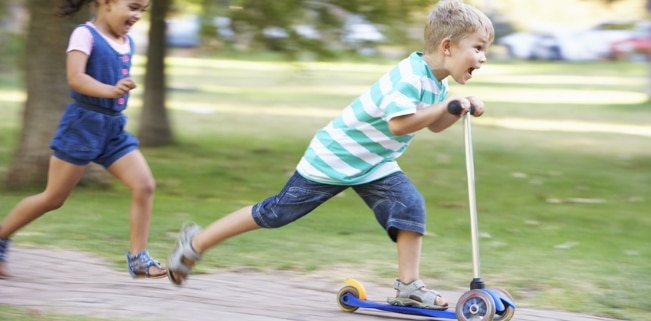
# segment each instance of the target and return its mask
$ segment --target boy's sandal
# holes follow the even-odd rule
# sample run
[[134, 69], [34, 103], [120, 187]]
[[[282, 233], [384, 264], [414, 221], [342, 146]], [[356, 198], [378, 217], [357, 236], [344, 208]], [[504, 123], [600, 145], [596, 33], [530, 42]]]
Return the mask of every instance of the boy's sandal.
[[387, 300], [389, 304], [399, 306], [404, 306], [438, 310], [445, 310], [448, 308], [448, 304], [444, 302], [442, 296], [436, 291], [425, 288], [423, 281], [419, 279], [408, 284], [405, 284], [398, 280], [395, 281], [394, 286], [398, 293], [396, 297], [389, 297]]
[[201, 231], [201, 227], [193, 223], [186, 223], [182, 228], [179, 234], [177, 242], [168, 259], [168, 267], [167, 276], [172, 283], [176, 285], [181, 285], [184, 281], [181, 279], [177, 279], [174, 275], [182, 275], [184, 280], [190, 273], [193, 264], [198, 261], [203, 257], [193, 249], [191, 244], [193, 237]]
[[[160, 278], [166, 276], [165, 270], [160, 263], [160, 262], [153, 260], [147, 251], [145, 249], [139, 253], [135, 255], [131, 255], [130, 252], [126, 252], [127, 268], [132, 278]], [[164, 273], [154, 275], [150, 274], [150, 267], [155, 267]]]
[[10, 243], [11, 243], [9, 239], [3, 240], [5, 239], [0, 239], [0, 262], [3, 266], [3, 268], [0, 268], [0, 279], [7, 278], [10, 276], [4, 269], [3, 271], [4, 265], [6, 265], [7, 259]]

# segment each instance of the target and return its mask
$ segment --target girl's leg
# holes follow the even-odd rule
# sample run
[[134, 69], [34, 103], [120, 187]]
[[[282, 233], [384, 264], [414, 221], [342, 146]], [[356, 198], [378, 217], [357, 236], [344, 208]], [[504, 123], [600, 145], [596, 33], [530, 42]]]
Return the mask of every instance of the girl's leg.
[[[148, 164], [142, 154], [138, 149], [128, 153], [116, 161], [108, 167], [108, 171], [126, 185], [131, 191], [132, 196], [129, 214], [130, 234], [130, 255], [136, 255], [145, 250], [147, 243], [152, 213], [153, 201], [155, 186], [155, 181]], [[155, 266], [149, 266], [149, 275], [153, 277], [165, 275], [166, 271]]]
[[131, 202], [129, 214], [130, 232], [130, 252], [135, 255], [145, 249], [147, 243], [152, 212], [155, 183], [152, 173], [142, 153], [138, 150], [134, 150], [120, 158], [108, 167], [108, 171], [127, 186], [131, 192]]
[[[52, 156], [49, 163], [47, 183], [45, 190], [41, 193], [27, 197], [18, 203], [9, 213], [0, 225], [0, 239], [8, 239], [17, 231], [47, 212], [60, 208], [70, 194], [81, 178], [87, 166], [80, 166], [69, 163]], [[0, 261], [0, 276], [7, 276], [9, 275], [4, 262]]]

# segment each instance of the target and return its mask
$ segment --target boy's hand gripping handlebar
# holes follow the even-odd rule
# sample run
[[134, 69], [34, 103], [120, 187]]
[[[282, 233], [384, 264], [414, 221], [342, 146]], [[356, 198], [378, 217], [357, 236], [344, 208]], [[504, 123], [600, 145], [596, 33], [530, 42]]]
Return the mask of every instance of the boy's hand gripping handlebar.
[[[459, 101], [458, 100], [454, 100], [450, 102], [449, 103], [447, 108], [448, 112], [454, 115], [460, 115], [463, 109]], [[474, 107], [472, 104], [469, 111], [470, 115], [474, 114]]]

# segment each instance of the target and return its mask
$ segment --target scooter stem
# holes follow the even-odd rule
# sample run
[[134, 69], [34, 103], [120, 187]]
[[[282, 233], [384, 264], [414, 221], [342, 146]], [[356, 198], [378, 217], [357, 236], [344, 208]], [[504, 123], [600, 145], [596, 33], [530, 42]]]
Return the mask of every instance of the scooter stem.
[[472, 253], [473, 279], [470, 286], [471, 289], [484, 288], [483, 280], [481, 282], [479, 252], [479, 237], [475, 185], [474, 166], [472, 142], [472, 134], [470, 118], [470, 113], [465, 113], [463, 116], [464, 130], [464, 139], [466, 159], [466, 166], [470, 216]]

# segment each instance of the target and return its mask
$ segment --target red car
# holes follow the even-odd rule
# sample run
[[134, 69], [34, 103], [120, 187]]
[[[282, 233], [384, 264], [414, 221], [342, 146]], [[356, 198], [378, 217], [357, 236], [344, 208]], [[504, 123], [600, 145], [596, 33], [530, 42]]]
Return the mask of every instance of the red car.
[[644, 21], [639, 23], [633, 33], [633, 37], [623, 40], [617, 41], [611, 44], [610, 49], [611, 58], [619, 60], [647, 60], [651, 58], [651, 21]]

